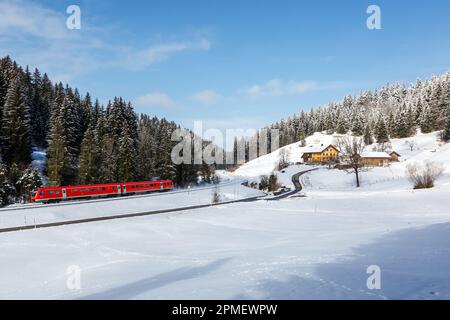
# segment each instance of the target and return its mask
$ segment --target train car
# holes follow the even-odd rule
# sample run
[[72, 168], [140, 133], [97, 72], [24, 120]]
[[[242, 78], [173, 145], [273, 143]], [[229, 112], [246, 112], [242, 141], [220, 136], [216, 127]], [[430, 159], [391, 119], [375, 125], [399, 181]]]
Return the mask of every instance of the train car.
[[55, 202], [78, 199], [86, 199], [116, 196], [122, 196], [134, 194], [139, 194], [151, 192], [159, 192], [173, 190], [173, 182], [170, 180], [153, 180], [155, 181], [134, 182], [120, 183], [98, 184], [73, 186], [51, 187], [41, 187], [32, 195], [32, 202], [39, 202], [46, 203]]

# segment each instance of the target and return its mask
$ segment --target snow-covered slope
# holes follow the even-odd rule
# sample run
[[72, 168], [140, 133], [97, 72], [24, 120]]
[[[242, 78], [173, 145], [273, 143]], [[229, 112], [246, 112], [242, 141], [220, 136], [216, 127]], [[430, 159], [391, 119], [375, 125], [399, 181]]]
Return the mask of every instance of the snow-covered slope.
[[[277, 150], [269, 154], [262, 156], [247, 163], [239, 167], [234, 173], [236, 176], [249, 177], [256, 177], [269, 174], [275, 170], [279, 161], [280, 151], [284, 149], [287, 151], [289, 162], [296, 163], [301, 162], [301, 157], [306, 147], [300, 147], [300, 143], [293, 143]], [[337, 136], [331, 135], [327, 135], [320, 133], [315, 133], [315, 134], [306, 138], [306, 145], [315, 144], [332, 144], [334, 140]]]
[[[401, 154], [400, 161], [385, 168], [372, 168], [361, 172], [362, 188], [377, 188], [381, 190], [392, 189], [410, 189], [410, 184], [407, 180], [406, 173], [406, 168], [408, 164], [417, 162], [421, 164], [425, 161], [434, 161], [443, 165], [446, 170], [443, 176], [437, 182], [437, 186], [450, 184], [450, 143], [444, 144], [438, 141], [438, 132], [426, 134], [418, 134], [413, 137], [401, 139], [392, 139], [391, 142], [393, 150]], [[349, 190], [354, 191], [354, 176], [344, 171], [338, 170], [330, 170], [321, 166], [319, 170], [312, 172], [303, 178], [307, 188], [325, 190]], [[237, 177], [244, 177], [250, 180], [257, 181], [261, 175], [267, 175], [274, 171], [279, 159], [280, 149], [243, 165], [230, 175]], [[311, 166], [303, 165], [293, 165], [286, 169], [284, 173], [276, 172], [283, 184], [291, 186], [291, 177], [294, 173], [311, 168]], [[332, 144], [338, 135], [328, 135], [321, 133], [317, 133], [307, 138], [307, 145], [314, 144]], [[290, 156], [289, 161], [295, 163], [301, 162], [301, 156], [305, 147], [301, 147], [299, 142], [281, 148], [288, 151]], [[366, 151], [372, 151], [377, 145], [366, 146]], [[409, 145], [414, 142], [413, 151]]]
[[[418, 191], [326, 194], [318, 193], [302, 198], [235, 204], [177, 213], [10, 233], [0, 235], [0, 299], [63, 299], [341, 299], [450, 299], [450, 200], [447, 188]], [[369, 290], [366, 286], [368, 275], [366, 271], [371, 264], [381, 267], [381, 290]], [[81, 289], [68, 287], [72, 274], [69, 268], [79, 268]]]
[[[414, 136], [417, 148], [411, 152], [405, 139], [392, 140], [393, 149], [402, 155], [401, 161], [386, 168], [374, 168], [362, 174], [362, 186], [358, 191], [354, 186], [354, 176], [343, 171], [323, 168], [302, 176], [306, 197], [286, 198], [279, 201], [261, 201], [225, 205], [177, 213], [0, 234], [0, 298], [121, 299], [450, 299], [450, 209], [450, 144], [437, 144], [436, 133]], [[405, 175], [405, 168], [408, 163], [436, 160], [445, 166], [446, 172], [433, 189], [413, 190]], [[278, 156], [277, 152], [247, 163], [234, 173], [222, 174], [224, 178], [234, 179], [241, 177], [256, 179], [272, 171]], [[367, 287], [367, 266], [378, 266], [381, 271], [381, 289], [372, 290]], [[166, 202], [190, 202], [209, 201], [212, 194], [208, 193], [181, 197], [166, 195]], [[312, 166], [294, 165], [277, 175], [287, 184], [293, 174]], [[124, 199], [128, 210], [161, 205], [159, 200], [149, 198], [138, 205]], [[79, 268], [81, 274], [79, 290], [67, 286], [73, 267]], [[293, 163], [301, 154], [301, 149], [296, 144], [289, 146]], [[316, 134], [314, 139], [325, 139], [307, 143], [328, 143], [332, 136]], [[221, 190], [231, 198], [237, 195], [234, 187]], [[66, 214], [78, 214], [75, 208]], [[121, 211], [126, 208], [108, 208]]]

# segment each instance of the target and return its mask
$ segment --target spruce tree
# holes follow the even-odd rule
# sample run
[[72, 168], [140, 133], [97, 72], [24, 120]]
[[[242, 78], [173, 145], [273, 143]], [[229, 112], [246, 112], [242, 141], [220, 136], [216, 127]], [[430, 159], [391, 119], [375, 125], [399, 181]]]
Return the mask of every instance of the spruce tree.
[[26, 166], [31, 163], [31, 146], [29, 120], [29, 111], [24, 94], [21, 89], [21, 80], [17, 78], [12, 81], [12, 82], [8, 90], [3, 110], [2, 133], [3, 159], [8, 164], [16, 163], [22, 166]]
[[151, 130], [149, 121], [147, 117], [141, 117], [139, 122], [138, 139], [138, 153], [137, 174], [139, 179], [144, 180], [149, 180], [153, 176], [154, 168], [154, 159], [153, 154], [154, 146], [154, 142], [151, 135]]
[[77, 173], [76, 128], [76, 119], [74, 106], [71, 95], [65, 95], [61, 102], [60, 98], [56, 99], [52, 111], [51, 128], [49, 138], [49, 145], [47, 155], [47, 173], [50, 185], [65, 185], [72, 184], [76, 181]]
[[403, 138], [408, 137], [411, 135], [411, 123], [406, 112], [406, 105], [403, 105], [403, 108], [396, 114], [395, 119], [395, 126], [393, 132], [395, 133], [395, 137], [399, 138]]
[[337, 129], [337, 133], [340, 134], [346, 134], [348, 130], [348, 125], [346, 120], [344, 116], [345, 115], [340, 114], [339, 119], [338, 117]]
[[20, 178], [15, 182], [15, 188], [20, 202], [28, 202], [30, 199], [33, 191], [35, 191], [42, 185], [42, 181], [39, 173], [37, 169], [30, 166], [24, 170], [21, 174]]
[[4, 104], [5, 102], [8, 89], [9, 86], [8, 81], [6, 77], [6, 71], [1, 68], [1, 64], [0, 67], [0, 124], [2, 121], [2, 117]]
[[377, 144], [378, 143], [382, 143], [389, 142], [389, 137], [387, 129], [386, 124], [382, 116], [380, 114], [378, 121], [376, 125], [375, 132], [375, 136]]
[[94, 126], [94, 122], [91, 122], [88, 127], [85, 133], [81, 148], [79, 160], [79, 183], [84, 184], [96, 183], [99, 182], [100, 160], [100, 151]]
[[429, 133], [433, 131], [434, 129], [435, 118], [434, 117], [429, 106], [425, 105], [422, 112], [420, 120], [420, 128], [422, 133]]
[[373, 142], [372, 133], [369, 125], [367, 124], [364, 130], [364, 141], [365, 145], [371, 145]]
[[119, 172], [119, 180], [124, 182], [128, 181], [132, 181], [135, 179], [136, 171], [136, 156], [135, 143], [133, 139], [130, 135], [128, 128], [125, 127], [124, 133], [119, 140], [119, 152], [118, 156]]
[[363, 135], [364, 131], [364, 119], [363, 115], [361, 111], [357, 110], [354, 115], [352, 121], [352, 125], [351, 130], [353, 134], [359, 136]]
[[446, 110], [447, 116], [445, 122], [445, 126], [443, 131], [442, 136], [443, 141], [447, 142], [450, 141], [450, 105], [448, 105]]
[[10, 204], [12, 202], [12, 198], [15, 191], [15, 190], [8, 177], [7, 166], [3, 164], [0, 163], [0, 207]]

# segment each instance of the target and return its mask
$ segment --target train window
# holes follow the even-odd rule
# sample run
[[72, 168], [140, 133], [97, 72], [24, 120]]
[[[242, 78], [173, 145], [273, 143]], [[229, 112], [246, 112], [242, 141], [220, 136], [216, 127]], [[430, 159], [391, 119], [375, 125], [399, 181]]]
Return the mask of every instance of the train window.
[[78, 189], [74, 189], [71, 191], [75, 192], [78, 192]]
[[44, 191], [42, 191], [44, 190], [40, 191], [39, 195], [40, 193], [40, 196], [44, 196]]
[[57, 190], [56, 189], [55, 194], [59, 194], [59, 190]]
[[53, 190], [49, 190], [48, 193], [50, 195], [54, 194], [54, 191]]

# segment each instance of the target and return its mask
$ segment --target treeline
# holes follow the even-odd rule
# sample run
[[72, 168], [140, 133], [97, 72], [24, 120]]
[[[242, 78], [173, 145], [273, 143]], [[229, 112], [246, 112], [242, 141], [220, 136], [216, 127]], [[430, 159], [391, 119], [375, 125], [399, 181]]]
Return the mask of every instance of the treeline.
[[[179, 127], [176, 123], [163, 119], [136, 114], [131, 104], [118, 97], [109, 102], [105, 107], [87, 93], [83, 97], [77, 90], [61, 83], [52, 83], [47, 75], [36, 69], [32, 72], [27, 68], [23, 69], [9, 57], [0, 59], [0, 199], [2, 205], [16, 201], [28, 199], [31, 191], [43, 183], [47, 185], [68, 185], [125, 181], [146, 180], [156, 177], [171, 179], [180, 186], [197, 182], [200, 176], [206, 181], [212, 181], [215, 169], [211, 166], [186, 164], [174, 165], [171, 160], [171, 150], [177, 142], [171, 140], [171, 133]], [[47, 159], [40, 172], [32, 166], [33, 150], [46, 150]]]
[[442, 139], [446, 141], [450, 140], [450, 72], [443, 75], [433, 77], [426, 81], [417, 80], [415, 84], [408, 86], [398, 84], [385, 86], [379, 90], [371, 91], [365, 91], [356, 96], [346, 96], [339, 102], [332, 102], [325, 106], [313, 109], [309, 112], [304, 111], [270, 125], [265, 129], [279, 129], [280, 135], [279, 139], [280, 147], [299, 141], [303, 141], [308, 136], [316, 132], [325, 131], [329, 134], [335, 133], [344, 134], [350, 132], [355, 135], [363, 136], [366, 144], [387, 142], [391, 138], [404, 138], [414, 135], [419, 128], [424, 133], [442, 130]]

